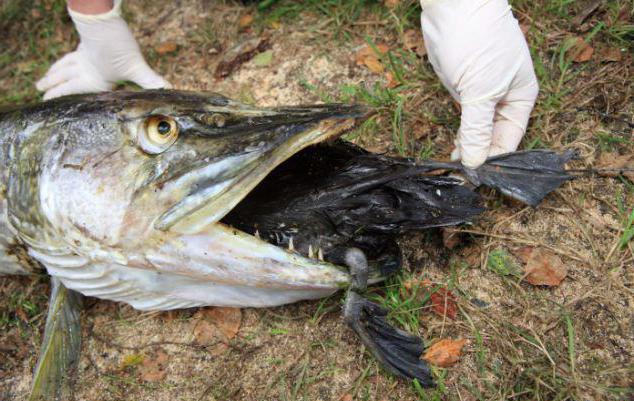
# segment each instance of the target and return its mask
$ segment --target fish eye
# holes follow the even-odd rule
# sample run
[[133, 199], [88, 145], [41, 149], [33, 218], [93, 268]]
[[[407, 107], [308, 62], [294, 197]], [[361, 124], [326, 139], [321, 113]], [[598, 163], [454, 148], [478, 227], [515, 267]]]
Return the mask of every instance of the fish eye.
[[146, 118], [139, 134], [139, 143], [144, 151], [151, 154], [158, 154], [164, 151], [174, 143], [178, 137], [179, 131], [178, 125], [174, 119], [168, 116], [159, 115], [155, 115]]

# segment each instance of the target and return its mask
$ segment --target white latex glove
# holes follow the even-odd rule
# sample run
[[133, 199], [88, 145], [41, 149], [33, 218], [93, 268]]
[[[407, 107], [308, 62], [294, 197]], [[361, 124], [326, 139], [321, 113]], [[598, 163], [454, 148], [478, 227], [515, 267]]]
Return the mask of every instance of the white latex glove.
[[507, 0], [421, 0], [423, 11], [421, 15], [422, 30], [430, 62], [443, 84], [461, 105], [462, 111], [460, 127], [451, 160], [461, 160], [466, 167], [475, 168], [481, 165], [487, 157], [516, 150], [526, 130], [528, 119], [538, 93], [538, 85], [527, 43], [517, 21], [513, 16]]
[[138, 45], [126, 23], [120, 16], [121, 0], [115, 0], [111, 12], [90, 16], [67, 9], [74, 23], [80, 38], [80, 44], [74, 52], [67, 54], [53, 64], [44, 77], [36, 83], [37, 90], [47, 92], [43, 95], [45, 100], [70, 94], [105, 91], [112, 89], [117, 81], [125, 80], [134, 82], [140, 86], [148, 89], [153, 88], [172, 87], [169, 83], [150, 68], [144, 59]]

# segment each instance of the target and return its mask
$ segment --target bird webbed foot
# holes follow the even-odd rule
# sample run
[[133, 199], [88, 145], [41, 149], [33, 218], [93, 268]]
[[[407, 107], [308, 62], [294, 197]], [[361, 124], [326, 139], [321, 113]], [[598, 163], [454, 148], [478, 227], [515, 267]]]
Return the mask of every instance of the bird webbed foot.
[[366, 299], [358, 293], [367, 287], [368, 267], [362, 252], [357, 249], [350, 249], [346, 254], [346, 262], [350, 268], [353, 281], [346, 297], [344, 309], [344, 320], [348, 325], [359, 337], [362, 342], [376, 359], [382, 364], [385, 369], [396, 376], [408, 379], [417, 379], [422, 386], [427, 387], [435, 386], [428, 366], [420, 357], [424, 350], [424, 344], [422, 339], [392, 326], [386, 319], [388, 310]]

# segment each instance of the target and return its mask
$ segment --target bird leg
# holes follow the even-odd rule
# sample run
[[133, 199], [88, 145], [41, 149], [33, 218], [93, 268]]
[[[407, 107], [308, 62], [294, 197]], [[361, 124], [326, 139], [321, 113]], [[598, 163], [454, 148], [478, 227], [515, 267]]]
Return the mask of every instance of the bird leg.
[[367, 260], [362, 251], [356, 248], [351, 248], [346, 251], [345, 261], [349, 268], [352, 279], [351, 285], [347, 292], [344, 309], [344, 320], [348, 325], [359, 337], [362, 342], [376, 359], [380, 361], [385, 369], [396, 376], [408, 379], [417, 379], [420, 384], [425, 387], [433, 387], [434, 383], [430, 370], [425, 361], [420, 359], [424, 346], [422, 339], [390, 325], [386, 319], [388, 310], [364, 298], [360, 293], [366, 290], [369, 271]]

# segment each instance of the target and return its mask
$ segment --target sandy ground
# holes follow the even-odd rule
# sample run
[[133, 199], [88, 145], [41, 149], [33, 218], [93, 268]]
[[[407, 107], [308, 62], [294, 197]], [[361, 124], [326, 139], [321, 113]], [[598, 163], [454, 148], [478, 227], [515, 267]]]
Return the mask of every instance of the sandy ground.
[[[197, 311], [143, 314], [126, 305], [87, 298], [83, 318], [83, 348], [76, 381], [76, 400], [402, 400], [425, 399], [469, 400], [484, 399], [627, 399], [626, 389], [633, 384], [634, 329], [631, 249], [611, 251], [622, 232], [622, 219], [615, 198], [620, 193], [631, 211], [633, 196], [625, 181], [610, 179], [582, 179], [565, 185], [536, 209], [522, 207], [485, 190], [491, 210], [468, 229], [482, 234], [465, 235], [458, 249], [444, 249], [436, 231], [402, 239], [407, 278], [449, 285], [457, 296], [460, 316], [452, 321], [432, 314], [428, 305], [419, 310], [420, 334], [428, 341], [440, 338], [464, 338], [470, 340], [459, 362], [453, 368], [434, 370], [441, 387], [419, 393], [413, 386], [382, 371], [341, 321], [339, 295], [320, 302], [308, 302], [265, 310], [242, 309], [239, 330], [228, 346], [200, 346], [196, 332]], [[336, 43], [318, 17], [310, 14], [293, 21], [240, 32], [237, 21], [246, 12], [242, 6], [217, 2], [128, 1], [127, 14], [143, 48], [148, 50], [150, 62], [177, 88], [214, 91], [262, 106], [316, 102], [321, 99], [304, 82], [336, 97], [341, 85], [384, 82], [383, 77], [355, 64], [355, 52], [364, 45], [363, 34], [389, 42], [396, 38], [371, 24], [357, 24], [358, 37]], [[24, 324], [4, 325], [0, 337], [0, 399], [26, 400], [43, 327], [47, 287], [46, 278], [0, 278], [5, 311], [13, 316], [16, 306], [8, 301], [16, 291], [41, 309]], [[547, 247], [560, 255], [569, 272], [560, 287], [537, 287], [487, 270], [487, 256], [496, 249], [512, 253], [526, 245]], [[544, 111], [528, 135], [539, 136], [544, 129], [544, 141], [558, 149], [577, 147], [584, 156], [578, 167], [591, 165], [598, 157], [591, 139], [593, 131], [611, 129], [611, 123], [592, 116], [550, 115]], [[413, 109], [409, 128], [417, 135], [428, 136], [436, 148], [435, 158], [448, 157], [452, 130], [425, 117], [441, 109], [455, 118], [457, 113], [449, 98], [432, 79], [419, 84], [408, 106]], [[212, 77], [222, 51], [244, 39], [259, 34], [270, 36], [273, 63], [262, 68], [251, 60], [223, 81]], [[395, 152], [389, 133], [382, 131], [358, 139], [373, 150]], [[68, 51], [74, 45], [66, 40], [71, 31], [67, 21], [59, 36], [51, 40]], [[150, 50], [163, 43], [177, 43], [177, 51], [162, 55]], [[608, 99], [613, 87], [629, 85], [615, 78], [603, 86]], [[631, 84], [621, 111], [632, 115]], [[572, 126], [578, 136], [564, 140], [557, 132]], [[624, 70], [629, 75], [632, 57], [626, 55]], [[577, 79], [581, 82], [593, 73], [585, 70]], [[9, 79], [0, 79], [5, 90], [11, 90]], [[565, 323], [570, 316], [573, 334]]]

